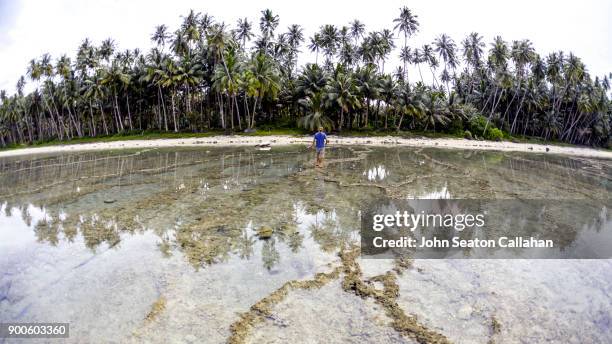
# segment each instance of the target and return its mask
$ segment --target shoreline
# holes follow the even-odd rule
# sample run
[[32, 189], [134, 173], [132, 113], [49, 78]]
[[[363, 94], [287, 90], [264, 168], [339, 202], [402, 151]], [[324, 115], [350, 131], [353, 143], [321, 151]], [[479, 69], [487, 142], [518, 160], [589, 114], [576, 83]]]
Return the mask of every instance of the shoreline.
[[[0, 151], [0, 158], [27, 155], [122, 149], [149, 148], [226, 146], [228, 147], [266, 145], [275, 146], [297, 144], [310, 144], [312, 136], [303, 136], [299, 137], [282, 135], [260, 136], [226, 136], [220, 135], [211, 137], [164, 139], [132, 140], [70, 144], [38, 147], [30, 147], [4, 151]], [[329, 135], [330, 146], [362, 145], [367, 146], [425, 147], [430, 148], [481, 150], [522, 152], [572, 156], [592, 158], [612, 159], [612, 151], [589, 148], [528, 143], [519, 143], [503, 141], [484, 141], [448, 138], [404, 138], [391, 136], [369, 137], [341, 137]]]

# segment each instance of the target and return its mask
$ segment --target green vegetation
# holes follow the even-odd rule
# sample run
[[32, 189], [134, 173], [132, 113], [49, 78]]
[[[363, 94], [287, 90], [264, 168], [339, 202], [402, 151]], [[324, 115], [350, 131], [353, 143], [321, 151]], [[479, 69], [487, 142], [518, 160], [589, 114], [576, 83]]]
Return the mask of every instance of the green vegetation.
[[[397, 17], [388, 21], [393, 28], [368, 32], [358, 19], [345, 26], [323, 25], [306, 44], [302, 28], [292, 24], [283, 31], [279, 26], [279, 17], [270, 10], [262, 10], [257, 35], [248, 19], [239, 19], [235, 25], [215, 21], [212, 16], [191, 11], [185, 16], [179, 28], [171, 33], [166, 25], [157, 26], [150, 38], [157, 46], [145, 53], [137, 49], [118, 52], [111, 38], [96, 46], [87, 38], [81, 43], [73, 60], [65, 54], [56, 59], [47, 54], [30, 61], [26, 75], [33, 91], [25, 94], [26, 76], [18, 79], [15, 95], [0, 91], [0, 147], [16, 147], [27, 144], [52, 144], [74, 139], [78, 142], [101, 141], [121, 139], [185, 136], [203, 136], [247, 130], [249, 134], [266, 135], [275, 132], [304, 133], [318, 126], [344, 133], [366, 132], [372, 134], [406, 131], [498, 140], [515, 136], [595, 146], [609, 146], [612, 108], [608, 93], [610, 76], [592, 77], [580, 59], [571, 53], [555, 52], [543, 57], [537, 54], [529, 40], [507, 42], [497, 36], [487, 48], [482, 36], [473, 32], [458, 44], [445, 33], [421, 47], [410, 46], [410, 38], [419, 32], [419, 18], [404, 6]], [[305, 46], [316, 55], [316, 62], [298, 66], [298, 55]], [[398, 54], [403, 65], [392, 70], [384, 64], [392, 54]], [[433, 84], [425, 84], [422, 67], [429, 68]], [[417, 68], [418, 76], [408, 73], [408, 64]]]

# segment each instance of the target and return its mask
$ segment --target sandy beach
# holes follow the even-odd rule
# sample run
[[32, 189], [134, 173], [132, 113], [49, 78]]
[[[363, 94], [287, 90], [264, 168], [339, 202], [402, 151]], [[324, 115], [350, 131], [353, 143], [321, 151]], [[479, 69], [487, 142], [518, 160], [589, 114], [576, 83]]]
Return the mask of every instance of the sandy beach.
[[[307, 144], [311, 143], [311, 137], [275, 136], [215, 136], [203, 138], [161, 139], [145, 140], [132, 140], [79, 144], [71, 144], [0, 151], [0, 158], [24, 155], [103, 150], [143, 148], [216, 146], [247, 146], [268, 145], [272, 146], [294, 144]], [[389, 136], [383, 137], [340, 137], [329, 135], [329, 146], [346, 145], [399, 146], [418, 147], [433, 147], [438, 148], [529, 152], [535, 153], [556, 154], [572, 156], [612, 159], [612, 151], [578, 147], [566, 147], [551, 145], [524, 143], [483, 141], [447, 138], [434, 139], [426, 138], [402, 138]]]

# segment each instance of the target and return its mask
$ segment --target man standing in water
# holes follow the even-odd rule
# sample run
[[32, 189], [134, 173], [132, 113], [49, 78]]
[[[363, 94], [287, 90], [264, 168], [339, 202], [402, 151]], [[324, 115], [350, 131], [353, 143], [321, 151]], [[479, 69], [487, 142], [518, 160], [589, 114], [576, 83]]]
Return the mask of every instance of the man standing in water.
[[314, 136], [313, 141], [310, 147], [314, 144], [316, 148], [316, 156], [315, 167], [322, 167], [325, 150], [325, 147], [328, 141], [323, 127], [319, 127], [317, 132]]

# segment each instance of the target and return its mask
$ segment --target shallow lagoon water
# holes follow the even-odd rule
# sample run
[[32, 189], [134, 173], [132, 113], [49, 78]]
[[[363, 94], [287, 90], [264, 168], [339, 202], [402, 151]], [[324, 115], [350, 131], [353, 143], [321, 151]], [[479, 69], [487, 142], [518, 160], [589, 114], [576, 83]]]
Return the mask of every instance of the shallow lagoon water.
[[[310, 281], [320, 273], [330, 273], [340, 266], [339, 250], [359, 243], [359, 209], [365, 202], [381, 195], [397, 198], [581, 199], [590, 204], [610, 201], [611, 161], [532, 154], [407, 148], [335, 147], [328, 149], [326, 168], [316, 171], [312, 165], [312, 153], [301, 146], [285, 146], [263, 151], [252, 148], [189, 148], [109, 151], [40, 156], [24, 156], [0, 160], [0, 322], [70, 322], [70, 338], [54, 342], [226, 342], [232, 335], [231, 327], [254, 305], [291, 281]], [[457, 343], [485, 343], [582, 342], [607, 343], [612, 341], [612, 260], [416, 260], [400, 269], [390, 260], [356, 259], [365, 279], [391, 272], [399, 290], [396, 303], [423, 326]], [[413, 337], [394, 331], [392, 318], [378, 302], [344, 290], [342, 273], [319, 288], [293, 289], [271, 305], [271, 312], [248, 328], [244, 342], [314, 342], [324, 337], [330, 342], [415, 342]], [[261, 240], [256, 234], [261, 225], [275, 229], [271, 239]], [[576, 231], [576, 239], [590, 232], [586, 229]]]

